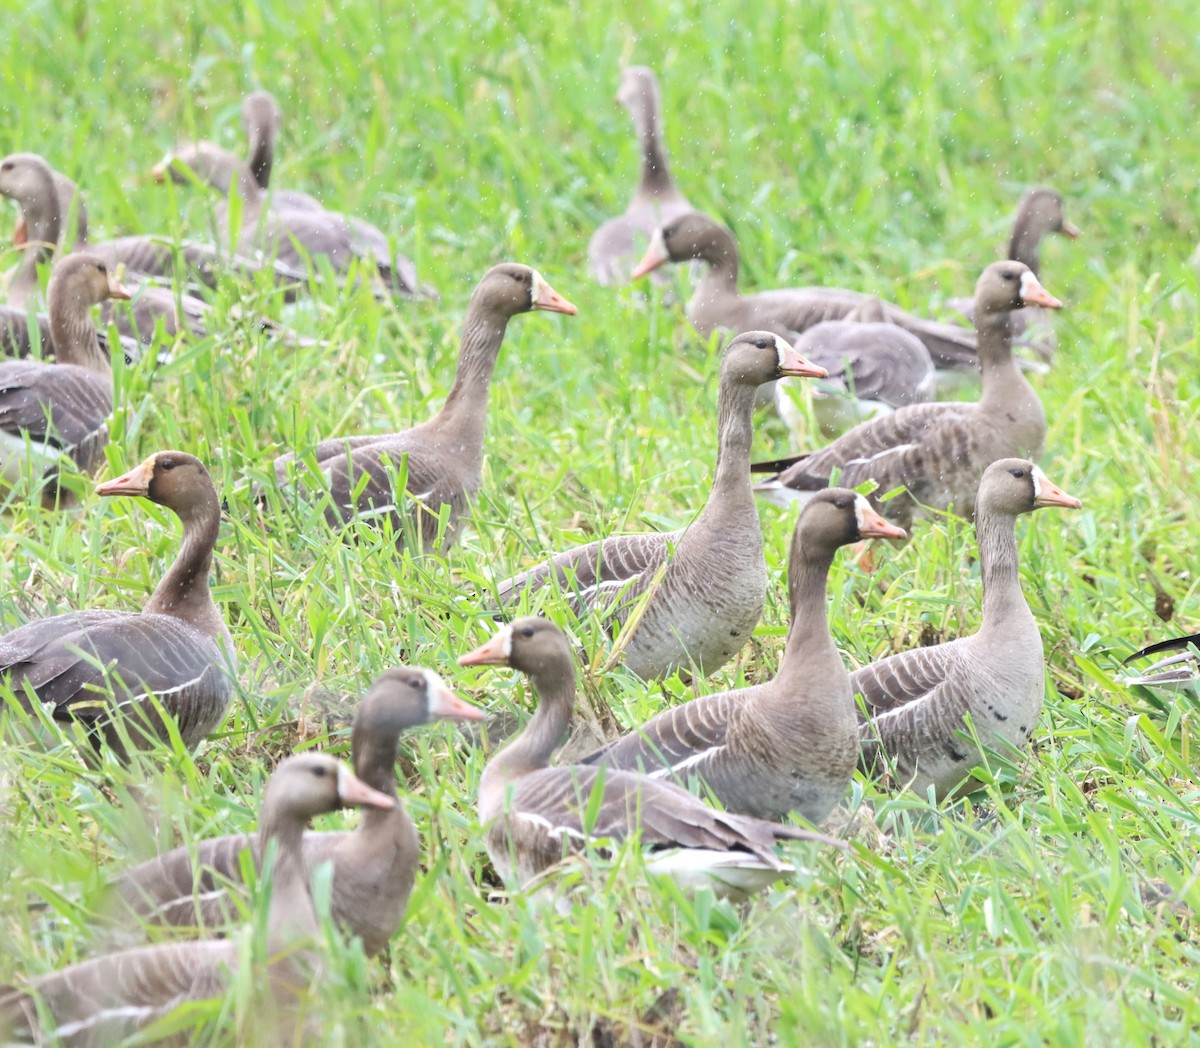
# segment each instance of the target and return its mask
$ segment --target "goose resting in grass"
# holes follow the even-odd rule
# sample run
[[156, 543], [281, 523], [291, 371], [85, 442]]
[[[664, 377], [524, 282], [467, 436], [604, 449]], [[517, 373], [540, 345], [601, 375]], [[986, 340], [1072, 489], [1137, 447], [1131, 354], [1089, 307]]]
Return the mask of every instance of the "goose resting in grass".
[[[1015, 456], [1039, 459], [1043, 451], [1047, 420], [1038, 396], [1013, 360], [1009, 317], [1012, 311], [1033, 303], [1057, 310], [1062, 304], [1042, 287], [1027, 266], [1012, 261], [990, 264], [978, 280], [976, 290], [976, 325], [982, 370], [982, 397], [978, 403], [944, 402], [912, 405], [857, 426], [821, 450], [755, 466], [755, 470], [783, 470], [756, 489], [774, 500], [802, 499], [828, 486], [833, 469], [840, 469], [840, 484], [854, 488], [872, 480], [879, 486], [872, 499], [880, 513], [906, 529], [925, 506], [941, 511], [950, 508], [968, 518], [973, 511], [978, 479], [988, 465], [997, 459]], [[883, 503], [878, 498], [902, 486], [906, 492]]]
[[826, 606], [827, 575], [838, 547], [870, 538], [906, 538], [906, 532], [880, 518], [863, 496], [837, 488], [820, 493], [804, 507], [795, 525], [789, 568], [792, 623], [776, 676], [771, 681], [751, 687], [702, 696], [666, 710], [618, 740], [584, 758], [580, 763], [647, 772], [653, 778], [672, 777], [679, 783], [696, 778], [729, 811], [775, 821], [793, 812], [818, 825], [842, 798], [852, 778], [858, 755], [857, 726], [849, 675], [828, 629]]
[[823, 378], [826, 372], [797, 354], [786, 341], [767, 331], [750, 331], [737, 336], [729, 344], [722, 359], [718, 389], [717, 462], [709, 498], [699, 515], [686, 527], [675, 532], [611, 537], [560, 554], [498, 585], [498, 598], [504, 605], [517, 601], [522, 593], [557, 586], [577, 611], [616, 609], [613, 626], [623, 623], [643, 598], [649, 597], [622, 658], [623, 664], [646, 680], [695, 666], [705, 676], [720, 667], [742, 647], [761, 617], [767, 580], [760, 526], [749, 477], [754, 398], [759, 387], [784, 375]]
[[1021, 590], [1015, 526], [1017, 517], [1043, 507], [1080, 508], [1081, 502], [1053, 485], [1039, 468], [1028, 460], [1009, 458], [992, 463], [983, 474], [975, 507], [983, 597], [983, 621], [978, 633], [941, 644], [900, 652], [851, 673], [851, 690], [862, 698], [860, 766], [866, 774], [879, 775], [890, 770], [892, 783], [924, 796], [931, 787], [938, 799], [948, 796], [983, 759], [981, 750], [1022, 751], [1032, 737], [1044, 699], [1045, 664], [1041, 634]]
[[[368, 809], [355, 831], [307, 832], [303, 840], [302, 861], [310, 874], [327, 861], [333, 864], [331, 912], [336, 923], [349, 935], [360, 937], [369, 957], [382, 950], [402, 922], [420, 858], [420, 846], [415, 827], [397, 798], [395, 769], [399, 736], [410, 728], [441, 718], [481, 720], [486, 714], [455, 696], [435, 672], [404, 667], [387, 671], [376, 680], [356, 710], [352, 732], [353, 765], [359, 778], [374, 790], [397, 801], [391, 809]], [[224, 885], [241, 883], [242, 853], [255, 847], [256, 837], [242, 834], [202, 840], [192, 848], [180, 847], [126, 871], [115, 881], [119, 916], [175, 926], [197, 925], [211, 930], [231, 921], [238, 912]], [[254, 852], [254, 863], [261, 866], [262, 852]]]
[[82, 722], [96, 743], [102, 738], [121, 760], [127, 758], [129, 745], [138, 750], [177, 731], [184, 746], [192, 749], [219, 725], [232, 698], [236, 656], [227, 628], [210, 594], [208, 575], [220, 524], [221, 504], [207, 470], [198, 459], [181, 451], [163, 451], [150, 456], [132, 471], [95, 487], [100, 496], [142, 496], [173, 511], [183, 523], [183, 539], [176, 560], [140, 611], [86, 610], [30, 621], [0, 638], [0, 680], [28, 710], [36, 703], [54, 720]]
[[549, 766], [550, 757], [567, 731], [575, 696], [575, 664], [564, 633], [548, 620], [526, 616], [504, 627], [486, 644], [458, 660], [464, 666], [501, 665], [526, 673], [538, 697], [537, 710], [520, 735], [489, 761], [480, 780], [478, 810], [490, 859], [503, 880], [527, 888], [568, 853], [595, 839], [623, 840], [636, 833], [648, 851], [647, 870], [672, 876], [687, 887], [710, 887], [719, 894], [754, 891], [792, 871], [774, 851], [776, 841], [794, 839], [839, 845], [829, 837], [713, 809], [679, 786], [634, 772], [581, 766]]
[[[0, 1043], [58, 1043], [71, 1048], [104, 1048], [121, 1043], [182, 1006], [219, 997], [229, 990], [247, 953], [233, 940], [203, 940], [137, 948], [101, 956], [29, 980], [25, 986], [0, 988]], [[303, 827], [312, 816], [344, 807], [361, 806], [386, 812], [395, 805], [393, 798], [371, 789], [331, 757], [307, 752], [284, 760], [270, 778], [262, 804], [258, 840], [259, 851], [273, 853], [265, 948], [260, 954], [266, 961], [265, 978], [252, 980], [265, 992], [265, 1012], [256, 1015], [254, 1043], [293, 1044], [298, 1030], [288, 1030], [308, 993], [320, 979], [319, 927], [309, 892], [302, 850]]]
[[642, 158], [639, 180], [627, 210], [622, 214], [603, 223], [592, 236], [588, 248], [589, 271], [598, 283], [606, 285], [622, 284], [627, 280], [630, 267], [636, 263], [656, 229], [692, 208], [677, 187], [670, 173], [661, 136], [661, 108], [659, 84], [650, 68], [635, 66], [624, 69], [616, 98], [629, 112], [637, 136]]
[[24, 360], [0, 360], [0, 473], [5, 484], [15, 486], [25, 474], [42, 479], [41, 499], [47, 507], [72, 503], [73, 497], [59, 481], [59, 470], [66, 456], [80, 472], [93, 473], [103, 464], [108, 435], [107, 421], [113, 407], [113, 382], [109, 359], [101, 349], [90, 307], [111, 298], [129, 299], [129, 291], [111, 279], [104, 264], [88, 254], [69, 255], [55, 265], [48, 289], [50, 342], [55, 353], [55, 362]]
[[[359, 518], [371, 521], [390, 520], [399, 546], [413, 539], [426, 550], [453, 542], [458, 522], [479, 489], [490, 382], [509, 319], [517, 315], [537, 310], [573, 315], [578, 311], [529, 266], [506, 262], [489, 270], [474, 289], [465, 318], [455, 379], [444, 405], [433, 419], [401, 433], [337, 437], [320, 442], [310, 453], [333, 502], [326, 515], [332, 527]], [[291, 452], [274, 460], [276, 479], [282, 490], [290, 485], [289, 474], [293, 469], [304, 488], [304, 464]], [[407, 471], [406, 497], [399, 498], [393, 488], [393, 477]]]

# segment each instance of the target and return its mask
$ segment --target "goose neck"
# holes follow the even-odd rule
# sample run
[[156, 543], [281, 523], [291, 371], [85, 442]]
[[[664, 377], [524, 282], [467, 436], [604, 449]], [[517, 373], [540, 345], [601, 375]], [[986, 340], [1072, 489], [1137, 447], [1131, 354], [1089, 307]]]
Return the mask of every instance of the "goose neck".
[[983, 628], [994, 627], [1020, 611], [1029, 614], [1020, 584], [1018, 551], [1015, 526], [1016, 516], [989, 511], [985, 506], [978, 510], [976, 527], [979, 549], [983, 594]]
[[220, 504], [215, 492], [209, 492], [196, 506], [180, 514], [183, 525], [183, 535], [180, 549], [172, 566], [160, 582], [145, 607], [145, 612], [169, 615], [183, 619], [214, 638], [221, 635], [225, 628], [211, 595], [208, 576], [220, 525]]

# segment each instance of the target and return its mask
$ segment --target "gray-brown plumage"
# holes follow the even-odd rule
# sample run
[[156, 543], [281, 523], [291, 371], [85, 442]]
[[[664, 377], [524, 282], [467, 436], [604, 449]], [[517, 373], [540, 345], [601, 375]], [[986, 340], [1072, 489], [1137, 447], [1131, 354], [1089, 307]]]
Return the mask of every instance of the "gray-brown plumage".
[[[186, 1004], [220, 997], [231, 985], [245, 954], [234, 941], [197, 941], [138, 948], [102, 956], [33, 978], [22, 988], [0, 992], [0, 1039], [65, 1045], [71, 1048], [110, 1048]], [[308, 752], [281, 762], [266, 787], [258, 833], [259, 849], [273, 854], [265, 948], [256, 952], [265, 961], [265, 980], [254, 980], [265, 993], [252, 1028], [260, 1044], [270, 1040], [295, 1019], [304, 997], [321, 977], [321, 961], [317, 952], [319, 928], [309, 893], [301, 849], [304, 826], [312, 816], [346, 806], [367, 806], [387, 811], [395, 801], [369, 788], [329, 756]], [[162, 1043], [190, 1044], [193, 1031], [184, 1031]], [[293, 1043], [288, 1036], [278, 1043]]]
[[[60, 252], [85, 250], [88, 239], [88, 220], [86, 207], [82, 195], [73, 181], [57, 171], [52, 171], [61, 223], [59, 241], [57, 245]], [[22, 211], [15, 226], [12, 239], [14, 246], [22, 246], [28, 242], [29, 234], [24, 212]], [[72, 247], [70, 231], [73, 226], [76, 231]]]
[[[443, 509], [448, 515], [442, 540], [445, 545], [453, 541], [457, 525], [480, 485], [489, 387], [509, 319], [534, 309], [574, 315], [578, 311], [530, 267], [510, 262], [490, 268], [475, 288], [466, 313], [454, 385], [435, 418], [402, 433], [332, 438], [318, 444], [311, 454], [329, 489], [332, 505], [326, 514], [332, 526], [358, 518], [374, 521], [390, 520], [399, 545], [413, 538], [421, 547], [432, 548], [438, 544]], [[280, 487], [290, 486], [289, 466], [297, 456], [291, 453], [275, 460], [275, 474]], [[392, 476], [407, 471], [406, 497], [398, 498], [392, 487]], [[304, 488], [303, 467], [297, 462], [296, 479]]]
[[145, 497], [173, 511], [183, 523], [183, 540], [176, 560], [139, 613], [92, 609], [31, 621], [0, 638], [0, 677], [24, 705], [39, 703], [55, 720], [83, 722], [96, 742], [102, 739], [121, 757], [177, 730], [185, 747], [193, 748], [220, 723], [232, 697], [236, 657], [229, 633], [210, 593], [208, 574], [220, 524], [221, 505], [208, 472], [196, 458], [180, 451], [156, 452], [127, 474], [96, 486], [97, 495]]
[[681, 783], [697, 778], [727, 810], [766, 819], [780, 819], [795, 811], [814, 824], [822, 821], [840, 800], [850, 782], [858, 756], [857, 727], [849, 675], [829, 632], [826, 608], [826, 578], [837, 548], [866, 538], [906, 538], [905, 531], [884, 521], [861, 495], [837, 487], [818, 494], [804, 507], [794, 528], [789, 569], [792, 622], [776, 677], [761, 685], [703, 696], [664, 711], [622, 738], [582, 759], [580, 763], [645, 772], [655, 778], [670, 777]]
[[36, 297], [39, 287], [38, 268], [49, 264], [56, 249], [62, 228], [58, 200], [58, 192], [51, 169], [39, 156], [28, 153], [13, 153], [0, 160], [0, 194], [14, 200], [21, 209], [24, 222], [21, 243], [25, 249], [23, 258], [9, 280], [6, 291], [8, 304], [20, 308], [32, 297]]
[[851, 689], [861, 697], [867, 714], [860, 724], [860, 765], [866, 773], [878, 775], [891, 768], [893, 783], [925, 795], [931, 786], [939, 799], [949, 794], [982, 759], [980, 748], [1000, 750], [1024, 749], [1032, 735], [1043, 703], [1045, 666], [1040, 632], [1021, 590], [1015, 528], [1017, 516], [1047, 506], [1079, 509], [1081, 502], [1052, 485], [1039, 468], [1027, 459], [1009, 458], [992, 463], [983, 474], [976, 502], [976, 521], [983, 592], [983, 621], [978, 633], [946, 643], [904, 651], [851, 673]]
[[716, 471], [708, 499], [698, 516], [685, 528], [669, 533], [612, 537], [561, 553], [498, 585], [500, 602], [513, 603], [523, 593], [557, 585], [579, 614], [585, 609], [614, 610], [611, 626], [617, 627], [654, 588], [622, 657], [623, 664], [645, 679], [662, 677], [678, 669], [698, 668], [703, 675], [715, 671], [739, 650], [759, 621], [765, 597], [766, 575], [760, 526], [749, 477], [754, 401], [758, 386], [783, 376], [822, 377], [826, 373], [797, 354], [787, 342], [768, 331], [750, 331], [735, 337], [726, 348], [719, 375]]
[[[324, 863], [333, 863], [331, 914], [345, 933], [360, 937], [368, 956], [381, 951], [402, 922], [420, 857], [420, 844], [411, 820], [398, 800], [390, 810], [368, 809], [355, 831], [307, 832], [303, 842], [303, 861], [310, 874]], [[212, 930], [228, 923], [239, 912], [224, 886], [241, 882], [242, 853], [256, 845], [257, 837], [243, 834], [201, 840], [192, 848], [178, 848], [124, 872], [114, 883], [117, 916], [177, 926], [199, 926]], [[404, 731], [438, 718], [483, 719], [483, 712], [457, 698], [434, 672], [418, 668], [396, 668], [379, 676], [357, 708], [352, 731], [353, 766], [359, 778], [381, 794], [397, 799], [395, 768], [399, 737]], [[261, 864], [261, 852], [253, 851], [254, 864]]]
[[1040, 459], [1044, 445], [1047, 419], [1037, 395], [1013, 360], [1009, 314], [1030, 302], [1058, 309], [1062, 304], [1047, 293], [1027, 267], [1018, 262], [998, 262], [985, 269], [976, 287], [976, 325], [982, 369], [982, 399], [977, 403], [933, 403], [912, 405], [859, 425], [824, 448], [792, 459], [763, 464], [755, 469], [783, 469], [757, 490], [774, 498], [801, 498], [828, 485], [832, 470], [841, 469], [841, 483], [854, 488], [870, 480], [878, 483], [877, 497], [903, 486], [907, 492], [875, 506], [889, 519], [907, 528], [923, 506], [943, 510], [952, 506], [960, 515], [971, 516], [979, 477], [990, 462], [1012, 456]]
[[[706, 215], [691, 211], [656, 229], [646, 253], [632, 275], [637, 278], [666, 263], [699, 260], [706, 266], [687, 308], [688, 319], [704, 338], [720, 327], [732, 331], [767, 329], [794, 343], [806, 330], [821, 322], [842, 319], [871, 297], [860, 292], [837, 288], [809, 287], [767, 291], [744, 295], [738, 292], [739, 254], [733, 234]], [[885, 318], [921, 339], [938, 368], [973, 369], [978, 366], [975, 339], [960, 327], [914, 316], [890, 303], [884, 303]]]
[[635, 66], [623, 70], [616, 99], [629, 112], [641, 152], [641, 167], [638, 183], [628, 208], [623, 214], [603, 223], [592, 236], [588, 248], [589, 270], [600, 284], [611, 285], [626, 282], [630, 269], [637, 261], [655, 230], [679, 215], [691, 211], [691, 206], [677, 187], [669, 171], [666, 152], [661, 135], [661, 108], [659, 84], [650, 68]]
[[[1038, 187], [1028, 191], [1022, 199], [1014, 219], [1005, 258], [1023, 263], [1040, 279], [1040, 250], [1043, 239], [1049, 234], [1059, 233], [1073, 240], [1080, 235], [1080, 229], [1065, 218], [1063, 196], [1049, 187]], [[1057, 346], [1053, 314], [1038, 306], [1028, 306], [1013, 313], [1011, 319], [1013, 338], [1030, 347], [1046, 362], [1051, 361]], [[974, 322], [974, 298], [950, 299], [947, 304]]]
[[129, 292], [111, 279], [103, 263], [88, 254], [74, 254], [62, 259], [54, 268], [48, 289], [49, 309], [47, 324], [56, 362], [52, 363], [33, 360], [0, 360], [0, 474], [8, 485], [16, 484], [24, 474], [42, 478], [41, 498], [47, 507], [72, 501], [58, 480], [63, 455], [69, 457], [80, 471], [91, 474], [102, 464], [108, 435], [107, 420], [113, 405], [112, 374], [107, 354], [101, 349], [90, 308], [110, 298], [129, 298]]
[[503, 627], [488, 643], [458, 660], [463, 665], [507, 665], [527, 675], [538, 697], [537, 711], [520, 735], [489, 761], [480, 782], [478, 812], [492, 864], [505, 880], [527, 886], [571, 851], [578, 851], [589, 839], [602, 838], [619, 841], [636, 833], [650, 854], [646, 868], [674, 876], [684, 884], [713, 886], [716, 890], [753, 890], [789, 871], [773, 850], [780, 839], [814, 840], [836, 845], [830, 838], [713, 809], [679, 786], [634, 772], [574, 765], [550, 767], [549, 761], [567, 729], [575, 696], [575, 664], [566, 638], [554, 623], [530, 616]]

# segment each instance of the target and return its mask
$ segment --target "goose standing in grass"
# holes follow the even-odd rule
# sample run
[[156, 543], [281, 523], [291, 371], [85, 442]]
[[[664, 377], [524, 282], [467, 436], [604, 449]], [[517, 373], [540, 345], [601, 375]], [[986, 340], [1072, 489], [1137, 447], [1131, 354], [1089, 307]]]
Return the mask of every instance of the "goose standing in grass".
[[[397, 801], [390, 809], [368, 809], [355, 831], [309, 832], [304, 837], [302, 859], [310, 874], [327, 861], [333, 865], [331, 912], [336, 923], [348, 934], [361, 938], [368, 956], [380, 952], [401, 924], [420, 858], [420, 844], [413, 823], [397, 799], [395, 766], [400, 735], [408, 729], [441, 718], [482, 720], [484, 712], [458, 698], [433, 671], [404, 667], [387, 671], [375, 681], [355, 713], [352, 734], [353, 765], [359, 778], [374, 790]], [[237, 909], [223, 885], [240, 883], [243, 852], [255, 846], [256, 838], [245, 834], [202, 840], [194, 848], [180, 847], [124, 872], [115, 882], [119, 916], [175, 926], [198, 925], [211, 930], [234, 919]], [[261, 864], [261, 852], [254, 853], [255, 864]]]
[[526, 616], [504, 627], [486, 644], [458, 660], [464, 666], [503, 665], [527, 674], [538, 697], [537, 710], [520, 735], [489, 761], [479, 784], [478, 814], [485, 831], [486, 848], [496, 870], [505, 880], [525, 887], [590, 839], [623, 840], [636, 833], [649, 852], [647, 870], [672, 875], [686, 886], [709, 886], [719, 893], [755, 890], [791, 871], [774, 851], [775, 842], [788, 839], [838, 843], [818, 834], [713, 809], [679, 786], [634, 772], [581, 766], [549, 766], [550, 757], [560, 744], [570, 721], [576, 688], [574, 660], [562, 630], [545, 619]]
[[[1024, 264], [1041, 280], [1040, 250], [1043, 239], [1054, 232], [1074, 240], [1080, 235], [1080, 229], [1065, 218], [1063, 196], [1049, 187], [1037, 187], [1025, 193], [1014, 219], [1005, 257]], [[1014, 312], [1011, 318], [1013, 337], [1033, 349], [1045, 363], [1051, 362], [1058, 343], [1053, 327], [1054, 315], [1036, 304]], [[951, 299], [947, 304], [973, 322], [974, 318], [974, 299]]]
[[29, 471], [43, 479], [42, 500], [47, 507], [72, 502], [72, 495], [59, 482], [59, 470], [65, 456], [83, 473], [94, 473], [103, 462], [108, 435], [107, 421], [113, 407], [113, 381], [109, 360], [101, 348], [90, 308], [110, 298], [129, 299], [129, 291], [109, 277], [105, 264], [88, 254], [72, 254], [54, 266], [48, 290], [49, 308], [48, 327], [56, 361], [0, 360], [0, 472], [6, 485], [16, 485]]
[[176, 560], [139, 613], [92, 609], [31, 621], [0, 638], [0, 679], [28, 709], [36, 702], [55, 720], [81, 722], [97, 744], [102, 739], [124, 760], [130, 745], [139, 750], [177, 730], [184, 747], [193, 748], [219, 725], [232, 698], [236, 656], [230, 635], [210, 593], [208, 575], [221, 517], [221, 504], [207, 470], [197, 458], [183, 452], [162, 450], [122, 476], [96, 486], [99, 496], [142, 496], [176, 513], [183, 525], [183, 539]]
[[655, 74], [647, 67], [634, 66], [624, 69], [616, 99], [629, 112], [637, 136], [642, 158], [639, 180], [630, 204], [623, 214], [603, 223], [592, 236], [588, 248], [589, 268], [594, 279], [605, 286], [619, 284], [627, 281], [629, 269], [637, 262], [654, 231], [677, 216], [692, 210], [671, 176], [662, 139], [660, 90]]
[[[705, 214], [690, 211], [656, 229], [645, 255], [632, 274], [634, 280], [669, 262], [701, 261], [706, 268], [687, 306], [687, 318], [705, 339], [718, 327], [732, 331], [766, 328], [794, 343], [806, 330], [821, 322], [842, 319], [872, 297], [863, 293], [830, 287], [807, 287], [742, 294], [738, 291], [739, 253], [734, 235]], [[938, 367], [971, 369], [978, 365], [975, 341], [963, 328], [914, 316], [889, 303], [884, 303], [885, 319], [916, 335], [924, 344]]]
[[[233, 984], [245, 953], [233, 940], [200, 940], [131, 949], [98, 957], [31, 979], [23, 988], [0, 988], [0, 1040], [22, 1036], [25, 1043], [54, 1043], [76, 1048], [102, 1048], [120, 1043], [184, 1005], [222, 996]], [[302, 850], [304, 826], [313, 816], [342, 807], [361, 806], [385, 812], [395, 806], [394, 799], [363, 784], [345, 767], [326, 755], [307, 753], [285, 759], [269, 779], [262, 805], [258, 838], [260, 853], [272, 848], [271, 889], [266, 928], [266, 1014], [256, 1016], [255, 1033], [265, 1043], [293, 1044], [292, 1036], [279, 1037], [296, 1018], [305, 997], [320, 979], [319, 927], [309, 892]]]
[[1040, 630], [1022, 594], [1015, 529], [1017, 516], [1045, 507], [1080, 508], [1081, 502], [1053, 485], [1039, 468], [1026, 459], [1008, 458], [990, 464], [980, 481], [975, 514], [983, 592], [983, 621], [978, 633], [945, 643], [897, 653], [850, 674], [852, 691], [863, 698], [860, 765], [866, 774], [879, 775], [890, 769], [893, 782], [924, 796], [931, 786], [939, 799], [949, 795], [982, 760], [980, 748], [999, 750], [1024, 749], [1033, 734], [1044, 700], [1045, 661]]
[[758, 470], [783, 469], [757, 489], [775, 500], [802, 499], [828, 486], [832, 471], [841, 470], [841, 483], [852, 488], [874, 480], [878, 497], [903, 486], [905, 493], [875, 506], [889, 519], [907, 528], [923, 506], [941, 510], [951, 508], [968, 518], [973, 512], [979, 477], [991, 462], [1014, 455], [1039, 460], [1044, 448], [1046, 417], [1037, 395], [1014, 361], [1009, 317], [1013, 311], [1032, 303], [1055, 309], [1062, 307], [1022, 262], [996, 262], [985, 269], [976, 285], [976, 325], [982, 370], [982, 399], [977, 403], [933, 403], [912, 405], [859, 425], [819, 451], [756, 466]]
[[[326, 514], [332, 526], [358, 518], [390, 521], [399, 546], [407, 543], [406, 524], [419, 545], [427, 549], [454, 541], [457, 525], [480, 486], [490, 382], [509, 319], [517, 315], [537, 310], [574, 315], [577, 308], [557, 293], [536, 271], [525, 265], [506, 263], [491, 268], [475, 288], [466, 313], [455, 380], [441, 411], [431, 420], [401, 433], [333, 438], [319, 443], [311, 453], [330, 493], [333, 504]], [[288, 485], [289, 466], [297, 456], [291, 453], [275, 459], [276, 478], [281, 488]], [[402, 474], [408, 479], [405, 498], [393, 490], [393, 476]], [[302, 483], [304, 463], [295, 464]]]
[[768, 331], [749, 331], [731, 340], [721, 362], [718, 394], [717, 461], [713, 483], [705, 507], [687, 527], [674, 532], [613, 537], [569, 550], [499, 584], [499, 601], [508, 604], [547, 585], [561, 588], [578, 614], [585, 609], [617, 608], [614, 624], [624, 621], [644, 597], [649, 598], [622, 658], [623, 664], [644, 679], [663, 677], [676, 670], [696, 667], [704, 675], [714, 672], [740, 649], [761, 617], [767, 582], [761, 532], [749, 475], [755, 394], [760, 385], [786, 375], [821, 378], [826, 372], [803, 358], [784, 340]]
[[793, 812], [818, 825], [841, 799], [851, 781], [858, 754], [857, 726], [849, 674], [830, 634], [827, 621], [826, 590], [828, 572], [838, 547], [870, 538], [906, 538], [906, 532], [880, 518], [863, 496], [837, 487], [819, 494], [803, 508], [794, 530], [789, 568], [792, 622], [776, 677], [765, 684], [703, 696], [662, 712], [627, 735], [583, 759], [580, 763], [645, 772], [655, 778], [672, 777], [681, 783], [696, 777], [728, 811], [776, 821]]

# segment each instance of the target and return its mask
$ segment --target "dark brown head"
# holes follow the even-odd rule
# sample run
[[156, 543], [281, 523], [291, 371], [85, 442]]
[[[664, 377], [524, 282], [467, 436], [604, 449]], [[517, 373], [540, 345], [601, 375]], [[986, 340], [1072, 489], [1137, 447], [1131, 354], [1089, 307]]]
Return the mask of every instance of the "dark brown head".
[[839, 547], [863, 540], [881, 538], [904, 539], [908, 537], [904, 529], [888, 522], [875, 510], [864, 496], [846, 488], [831, 488], [816, 493], [808, 500], [798, 518], [793, 533], [793, 547], [831, 552]]
[[682, 262], [698, 259], [714, 265], [737, 259], [737, 245], [732, 233], [709, 217], [699, 212], [688, 212], [655, 231], [645, 254], [631, 275], [631, 279], [637, 279], [668, 262]]
[[496, 313], [508, 317], [535, 310], [575, 315], [578, 309], [554, 290], [537, 271], [528, 266], [515, 263], [501, 263], [487, 271], [472, 293], [472, 305], [483, 304]]
[[201, 511], [219, 511], [219, 503], [212, 480], [203, 463], [192, 455], [179, 451], [160, 451], [150, 456], [132, 470], [121, 476], [97, 485], [94, 491], [101, 496], [135, 496], [144, 497], [171, 510], [185, 520]]
[[49, 307], [53, 312], [58, 308], [88, 308], [109, 299], [126, 300], [131, 299], [131, 293], [108, 272], [107, 266], [101, 258], [85, 253], [74, 253], [61, 258], [53, 267], [47, 291]]
[[1020, 262], [1009, 260], [991, 264], [984, 270], [977, 283], [975, 291], [975, 311], [977, 316], [1006, 313], [1032, 305], [1055, 309], [1062, 308], [1062, 302], [1047, 292], [1029, 267]]
[[327, 755], [311, 752], [292, 756], [280, 763], [268, 781], [263, 802], [264, 822], [281, 815], [306, 821], [317, 815], [344, 807], [359, 806], [387, 809], [395, 806], [395, 799], [372, 789], [355, 776], [349, 768]]
[[1013, 226], [1023, 235], [1029, 235], [1039, 240], [1042, 236], [1052, 233], [1059, 233], [1073, 239], [1080, 235], [1080, 230], [1065, 218], [1063, 198], [1059, 192], [1047, 187], [1037, 187], [1028, 191], [1021, 201]]
[[824, 378], [828, 376], [827, 370], [805, 358], [786, 340], [770, 332], [761, 330], [742, 333], [731, 340], [724, 353], [721, 368], [721, 381], [754, 387], [786, 376], [813, 378]]
[[567, 638], [560, 628], [548, 619], [527, 615], [501, 628], [486, 644], [459, 658], [459, 664], [465, 666], [498, 665], [510, 667], [531, 676], [537, 676], [549, 673], [574, 675], [574, 660]]
[[976, 500], [976, 515], [995, 514], [1015, 516], [1046, 507], [1078, 509], [1083, 505], [1080, 500], [1066, 493], [1050, 482], [1040, 468], [1028, 460], [1011, 458], [996, 461], [987, 467], [982, 476]]

